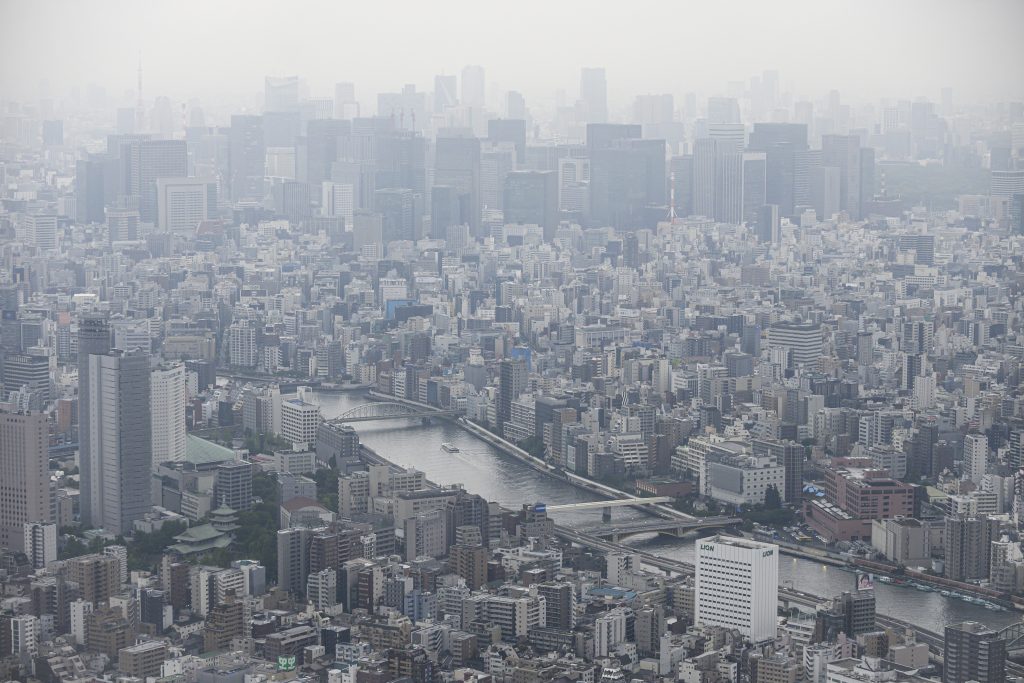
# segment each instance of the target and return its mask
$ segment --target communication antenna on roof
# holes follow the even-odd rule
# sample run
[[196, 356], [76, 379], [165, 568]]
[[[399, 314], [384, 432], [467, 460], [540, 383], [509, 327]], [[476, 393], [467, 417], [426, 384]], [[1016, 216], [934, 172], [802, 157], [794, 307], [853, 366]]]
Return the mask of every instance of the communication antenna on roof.
[[144, 124], [144, 113], [142, 82], [142, 74], [141, 51], [139, 51], [138, 56], [137, 85], [136, 129], [136, 133], [142, 132]]

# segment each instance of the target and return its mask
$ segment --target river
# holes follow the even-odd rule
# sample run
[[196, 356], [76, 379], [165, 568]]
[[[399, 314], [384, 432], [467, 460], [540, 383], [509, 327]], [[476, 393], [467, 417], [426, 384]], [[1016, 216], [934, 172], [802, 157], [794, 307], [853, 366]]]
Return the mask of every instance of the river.
[[[535, 470], [448, 422], [439, 419], [424, 425], [418, 419], [355, 423], [362, 442], [388, 460], [405, 467], [414, 467], [424, 472], [428, 478], [442, 485], [461, 484], [469, 491], [517, 510], [523, 503], [544, 502], [550, 504], [563, 504], [598, 499], [592, 495]], [[939, 634], [947, 624], [970, 620], [1001, 628], [1019, 620], [1017, 612], [997, 612], [934, 592], [928, 593], [905, 587], [876, 584], [877, 605], [880, 612], [914, 623]], [[783, 555], [780, 559], [780, 581], [797, 589], [822, 596], [833, 596], [853, 588], [854, 574], [831, 566]], [[670, 558], [693, 561], [694, 539], [677, 539], [648, 535], [629, 538], [624, 543]], [[368, 401], [361, 392], [317, 393], [323, 416], [329, 419]], [[577, 528], [600, 523], [600, 511], [555, 513], [553, 517], [560, 523]], [[642, 517], [640, 511], [619, 508], [614, 511], [616, 521]], [[446, 453], [439, 446], [446, 442], [459, 446], [459, 453]]]

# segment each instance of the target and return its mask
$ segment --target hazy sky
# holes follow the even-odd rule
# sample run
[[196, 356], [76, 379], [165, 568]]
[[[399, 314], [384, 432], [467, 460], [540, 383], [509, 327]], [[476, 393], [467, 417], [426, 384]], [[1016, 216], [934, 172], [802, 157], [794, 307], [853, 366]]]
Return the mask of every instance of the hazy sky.
[[72, 85], [101, 84], [117, 97], [134, 88], [138, 55], [142, 55], [146, 99], [165, 93], [175, 99], [261, 93], [264, 75], [298, 75], [308, 79], [313, 96], [331, 96], [334, 81], [353, 80], [360, 100], [371, 101], [373, 92], [396, 90], [408, 82], [430, 91], [435, 73], [459, 73], [466, 63], [485, 66], [488, 84], [524, 91], [530, 100], [551, 99], [558, 87], [575, 97], [581, 66], [606, 66], [611, 106], [621, 106], [640, 93], [696, 91], [702, 95], [724, 94], [728, 80], [745, 80], [764, 69], [779, 69], [783, 88], [813, 98], [835, 86], [846, 100], [925, 96], [937, 100], [941, 86], [952, 85], [957, 101], [1024, 99], [1024, 43], [1018, 36], [1024, 21], [1024, 0], [740, 0], [712, 1], [504, 0], [365, 1], [164, 0], [0, 0], [0, 97], [35, 98], [45, 77], [54, 96], [63, 95]]

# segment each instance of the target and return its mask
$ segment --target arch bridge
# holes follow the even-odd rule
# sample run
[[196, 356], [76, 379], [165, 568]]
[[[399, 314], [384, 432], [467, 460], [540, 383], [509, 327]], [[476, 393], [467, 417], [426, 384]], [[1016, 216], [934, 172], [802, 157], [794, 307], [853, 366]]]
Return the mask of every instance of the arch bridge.
[[409, 419], [439, 417], [454, 417], [459, 415], [461, 411], [439, 408], [414, 406], [396, 402], [372, 402], [359, 405], [330, 420], [333, 423], [347, 423], [399, 419]]
[[999, 631], [998, 637], [1006, 642], [1006, 653], [1024, 651], [1024, 621], [1007, 626]]

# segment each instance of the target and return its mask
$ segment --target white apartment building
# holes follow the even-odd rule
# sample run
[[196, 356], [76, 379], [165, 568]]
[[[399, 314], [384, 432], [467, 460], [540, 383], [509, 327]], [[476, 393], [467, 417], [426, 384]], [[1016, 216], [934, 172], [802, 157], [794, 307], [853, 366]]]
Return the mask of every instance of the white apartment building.
[[302, 444], [311, 445], [316, 443], [316, 432], [321, 420], [320, 409], [318, 405], [307, 403], [297, 398], [281, 401], [281, 435], [295, 446]]
[[183, 364], [162, 364], [154, 369], [151, 374], [151, 424], [153, 447], [153, 464], [184, 460], [186, 451], [186, 432], [185, 411], [187, 398], [185, 369]]

